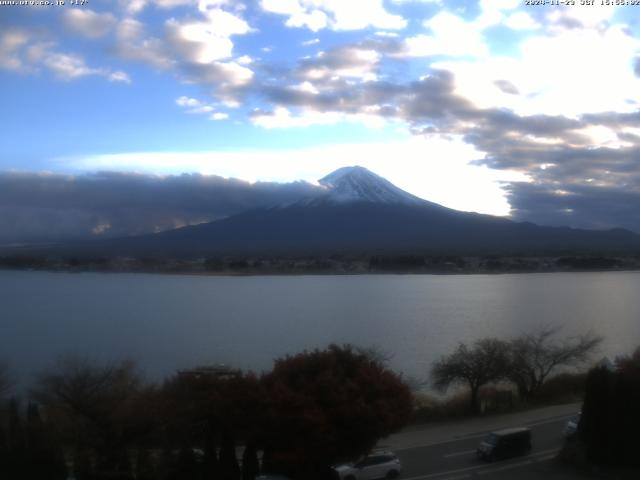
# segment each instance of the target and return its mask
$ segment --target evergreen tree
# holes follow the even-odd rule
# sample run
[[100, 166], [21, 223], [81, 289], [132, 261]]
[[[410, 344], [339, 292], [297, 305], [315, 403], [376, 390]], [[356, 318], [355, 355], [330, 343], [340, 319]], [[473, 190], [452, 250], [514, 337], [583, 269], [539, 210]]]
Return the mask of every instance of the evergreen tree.
[[34, 403], [29, 403], [27, 410], [26, 445], [26, 462], [24, 471], [26, 478], [36, 480], [50, 479], [51, 480], [66, 480], [68, 474], [63, 448], [60, 443], [55, 441], [49, 425], [42, 421], [38, 405]]
[[218, 477], [219, 464], [218, 459], [216, 442], [213, 434], [207, 434], [204, 445], [204, 454], [201, 467], [202, 477], [203, 480], [216, 480]]
[[73, 458], [73, 465], [72, 469], [75, 480], [94, 480], [94, 474], [90, 451], [86, 448], [80, 447], [75, 450]]
[[240, 480], [240, 470], [236, 455], [234, 439], [232, 433], [228, 431], [223, 434], [220, 456], [220, 480]]
[[18, 478], [23, 475], [26, 456], [26, 441], [24, 427], [20, 412], [18, 399], [12, 398], [9, 403], [9, 413], [8, 426], [7, 447], [8, 459], [7, 464], [8, 478]]
[[157, 478], [153, 463], [151, 460], [148, 448], [141, 447], [137, 449], [136, 457], [135, 470], [135, 476], [136, 480], [156, 480]]
[[10, 478], [9, 473], [10, 475], [9, 468], [8, 470], [10, 459], [8, 441], [8, 436], [6, 431], [2, 425], [0, 425], [0, 478]]
[[255, 445], [253, 442], [249, 442], [246, 446], [243, 453], [242, 462], [242, 480], [255, 480], [255, 479], [259, 472], [259, 465], [257, 455], [257, 450]]
[[582, 414], [578, 434], [587, 446], [587, 458], [593, 463], [606, 463], [609, 457], [608, 450], [609, 424], [612, 406], [610, 402], [611, 397], [612, 373], [604, 367], [591, 369], [587, 377], [585, 388], [585, 398], [582, 410]]
[[177, 465], [174, 478], [182, 480], [198, 480], [198, 467], [194, 453], [192, 448], [187, 445], [183, 445], [178, 454]]

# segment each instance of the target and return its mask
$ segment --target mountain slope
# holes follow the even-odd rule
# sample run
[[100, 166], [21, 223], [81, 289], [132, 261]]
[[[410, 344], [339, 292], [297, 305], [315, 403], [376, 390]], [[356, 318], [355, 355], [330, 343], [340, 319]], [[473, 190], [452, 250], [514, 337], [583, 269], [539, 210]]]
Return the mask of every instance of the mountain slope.
[[326, 195], [285, 206], [246, 212], [218, 221], [156, 234], [100, 242], [81, 248], [105, 254], [116, 255], [197, 257], [211, 255], [324, 255], [340, 253], [359, 254], [525, 254], [587, 252], [640, 252], [640, 236], [624, 230], [594, 231], [557, 227], [545, 227], [527, 223], [519, 223], [498, 217], [455, 211], [418, 198], [396, 187], [386, 180], [360, 167], [347, 167], [332, 173], [319, 182], [326, 188]]

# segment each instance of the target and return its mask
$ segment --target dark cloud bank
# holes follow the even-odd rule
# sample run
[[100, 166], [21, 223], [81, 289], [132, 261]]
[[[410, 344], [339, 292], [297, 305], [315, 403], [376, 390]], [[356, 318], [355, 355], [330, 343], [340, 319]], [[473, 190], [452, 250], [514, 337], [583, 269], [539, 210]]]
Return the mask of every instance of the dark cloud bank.
[[157, 176], [138, 174], [105, 172], [75, 176], [54, 174], [5, 172], [0, 175], [0, 244], [31, 242], [43, 242], [91, 237], [112, 237], [153, 232], [214, 220], [245, 210], [287, 203], [317, 194], [319, 188], [305, 182], [298, 182], [282, 184], [263, 182], [251, 183], [233, 179], [195, 174], [175, 176]]

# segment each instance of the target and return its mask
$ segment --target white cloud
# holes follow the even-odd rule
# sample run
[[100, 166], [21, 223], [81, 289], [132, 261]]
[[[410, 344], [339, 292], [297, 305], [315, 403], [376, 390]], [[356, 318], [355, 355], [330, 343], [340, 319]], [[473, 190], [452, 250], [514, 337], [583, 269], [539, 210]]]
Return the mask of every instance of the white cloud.
[[327, 52], [320, 52], [313, 58], [306, 61], [298, 73], [299, 76], [308, 81], [331, 80], [343, 78], [359, 79], [365, 81], [371, 81], [377, 78], [376, 70], [381, 56], [376, 50], [363, 48], [355, 46], [338, 47]]
[[292, 14], [286, 22], [286, 26], [299, 28], [306, 27], [312, 31], [316, 32], [325, 28], [328, 26], [329, 22], [327, 15], [323, 12], [319, 10], [314, 10], [309, 13], [303, 12]]
[[[445, 61], [434, 64], [434, 67], [448, 70], [454, 73], [457, 93], [472, 101], [476, 105], [483, 108], [508, 108], [521, 115], [543, 114], [576, 117], [581, 114], [610, 111], [628, 112], [637, 110], [640, 103], [637, 98], [637, 93], [640, 89], [640, 79], [634, 74], [632, 60], [640, 49], [640, 41], [630, 36], [623, 27], [614, 25], [605, 30], [590, 28], [576, 28], [561, 30], [552, 35], [529, 37], [520, 44], [520, 54], [516, 57], [494, 57], [473, 61]], [[500, 90], [495, 84], [496, 80], [505, 80], [514, 85], [520, 95], [510, 95]]]
[[114, 71], [107, 76], [108, 80], [114, 82], [120, 82], [130, 84], [131, 80], [129, 76], [126, 72], [120, 71]]
[[110, 13], [97, 13], [89, 9], [68, 8], [64, 9], [63, 18], [64, 25], [67, 30], [77, 33], [86, 38], [94, 39], [102, 37], [109, 33], [113, 29], [116, 24], [116, 18]]
[[385, 10], [382, 0], [261, 0], [260, 5], [266, 11], [277, 14], [289, 16], [285, 25], [292, 27], [306, 27], [313, 31], [317, 31], [324, 28], [330, 28], [334, 30], [360, 30], [371, 26], [384, 29], [402, 29], [406, 27], [407, 21], [399, 15], [392, 14]]
[[215, 30], [211, 29], [207, 23], [203, 22], [180, 23], [172, 18], [167, 23], [168, 38], [170, 43], [181, 58], [189, 62], [207, 64], [213, 61], [231, 57], [233, 50], [233, 43], [229, 37], [216, 34]]
[[304, 41], [300, 44], [303, 46], [309, 46], [314, 45], [320, 43], [320, 41], [318, 38], [314, 38], [306, 41]]
[[140, 21], [130, 18], [126, 18], [119, 23], [116, 30], [116, 41], [115, 50], [118, 56], [128, 60], [139, 61], [160, 69], [170, 69], [175, 63], [167, 54], [164, 42], [158, 38], [146, 36], [144, 25]]
[[96, 75], [105, 75], [105, 71], [101, 69], [90, 68], [85, 63], [83, 58], [74, 54], [50, 53], [44, 60], [43, 64], [47, 68], [58, 78], [64, 80], [71, 80], [85, 76]]
[[251, 121], [256, 125], [268, 129], [291, 128], [308, 127], [314, 125], [325, 125], [338, 123], [343, 117], [342, 113], [334, 112], [321, 112], [311, 111], [305, 112], [299, 115], [293, 115], [290, 110], [284, 107], [277, 107], [273, 112], [267, 113], [258, 113], [253, 115]]
[[211, 119], [220, 120], [228, 117], [228, 114], [221, 112], [215, 112], [216, 110], [215, 106], [209, 103], [203, 102], [197, 99], [185, 96], [181, 96], [175, 100], [175, 104], [185, 109], [184, 112], [188, 114], [212, 114], [208, 117]]
[[233, 14], [220, 9], [214, 9], [206, 11], [207, 21], [196, 21], [180, 22], [174, 19], [167, 20], [168, 41], [185, 61], [205, 64], [215, 61], [231, 57], [234, 45], [230, 37], [234, 35], [245, 34], [251, 30], [248, 24], [242, 19]]
[[130, 83], [130, 79], [126, 73], [121, 71], [112, 71], [107, 68], [97, 68], [88, 66], [82, 56], [72, 53], [56, 51], [56, 43], [51, 41], [34, 41], [27, 32], [19, 30], [10, 30], [0, 34], [0, 68], [28, 74], [35, 74], [44, 68], [53, 74], [57, 79], [67, 81], [89, 76], [102, 76], [111, 81]]
[[25, 31], [17, 30], [9, 30], [0, 34], [0, 68], [15, 71], [20, 71], [24, 69], [25, 65], [23, 60], [21, 57], [21, 50], [29, 43], [29, 36]]
[[506, 26], [514, 30], [536, 30], [542, 28], [541, 24], [536, 21], [532, 16], [525, 12], [520, 11], [512, 14], [508, 16], [504, 22]]
[[480, 31], [477, 27], [461, 18], [448, 12], [441, 12], [424, 22], [424, 26], [432, 31], [432, 35], [421, 34], [407, 38], [405, 42], [406, 51], [404, 53], [409, 56], [430, 56], [435, 55], [458, 56], [487, 56], [488, 48]]
[[[198, 4], [197, 0], [119, 0], [120, 7], [129, 15], [135, 15], [144, 10], [147, 6], [152, 5], [162, 9], [170, 9], [183, 6]], [[222, 0], [215, 3], [227, 3]]]

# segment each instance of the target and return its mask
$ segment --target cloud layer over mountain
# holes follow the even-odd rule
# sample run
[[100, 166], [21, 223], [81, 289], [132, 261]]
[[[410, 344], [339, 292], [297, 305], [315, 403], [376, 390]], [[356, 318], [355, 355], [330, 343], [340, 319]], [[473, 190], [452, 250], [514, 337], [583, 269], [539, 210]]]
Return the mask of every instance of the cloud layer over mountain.
[[109, 172], [75, 176], [53, 174], [15, 173], [0, 173], [0, 244], [27, 242], [43, 242], [79, 238], [92, 238], [121, 236], [155, 232], [213, 220], [244, 210], [268, 207], [316, 195], [320, 188], [304, 182], [281, 184], [263, 182], [251, 183], [214, 176], [191, 175], [169, 176], [158, 176]]

